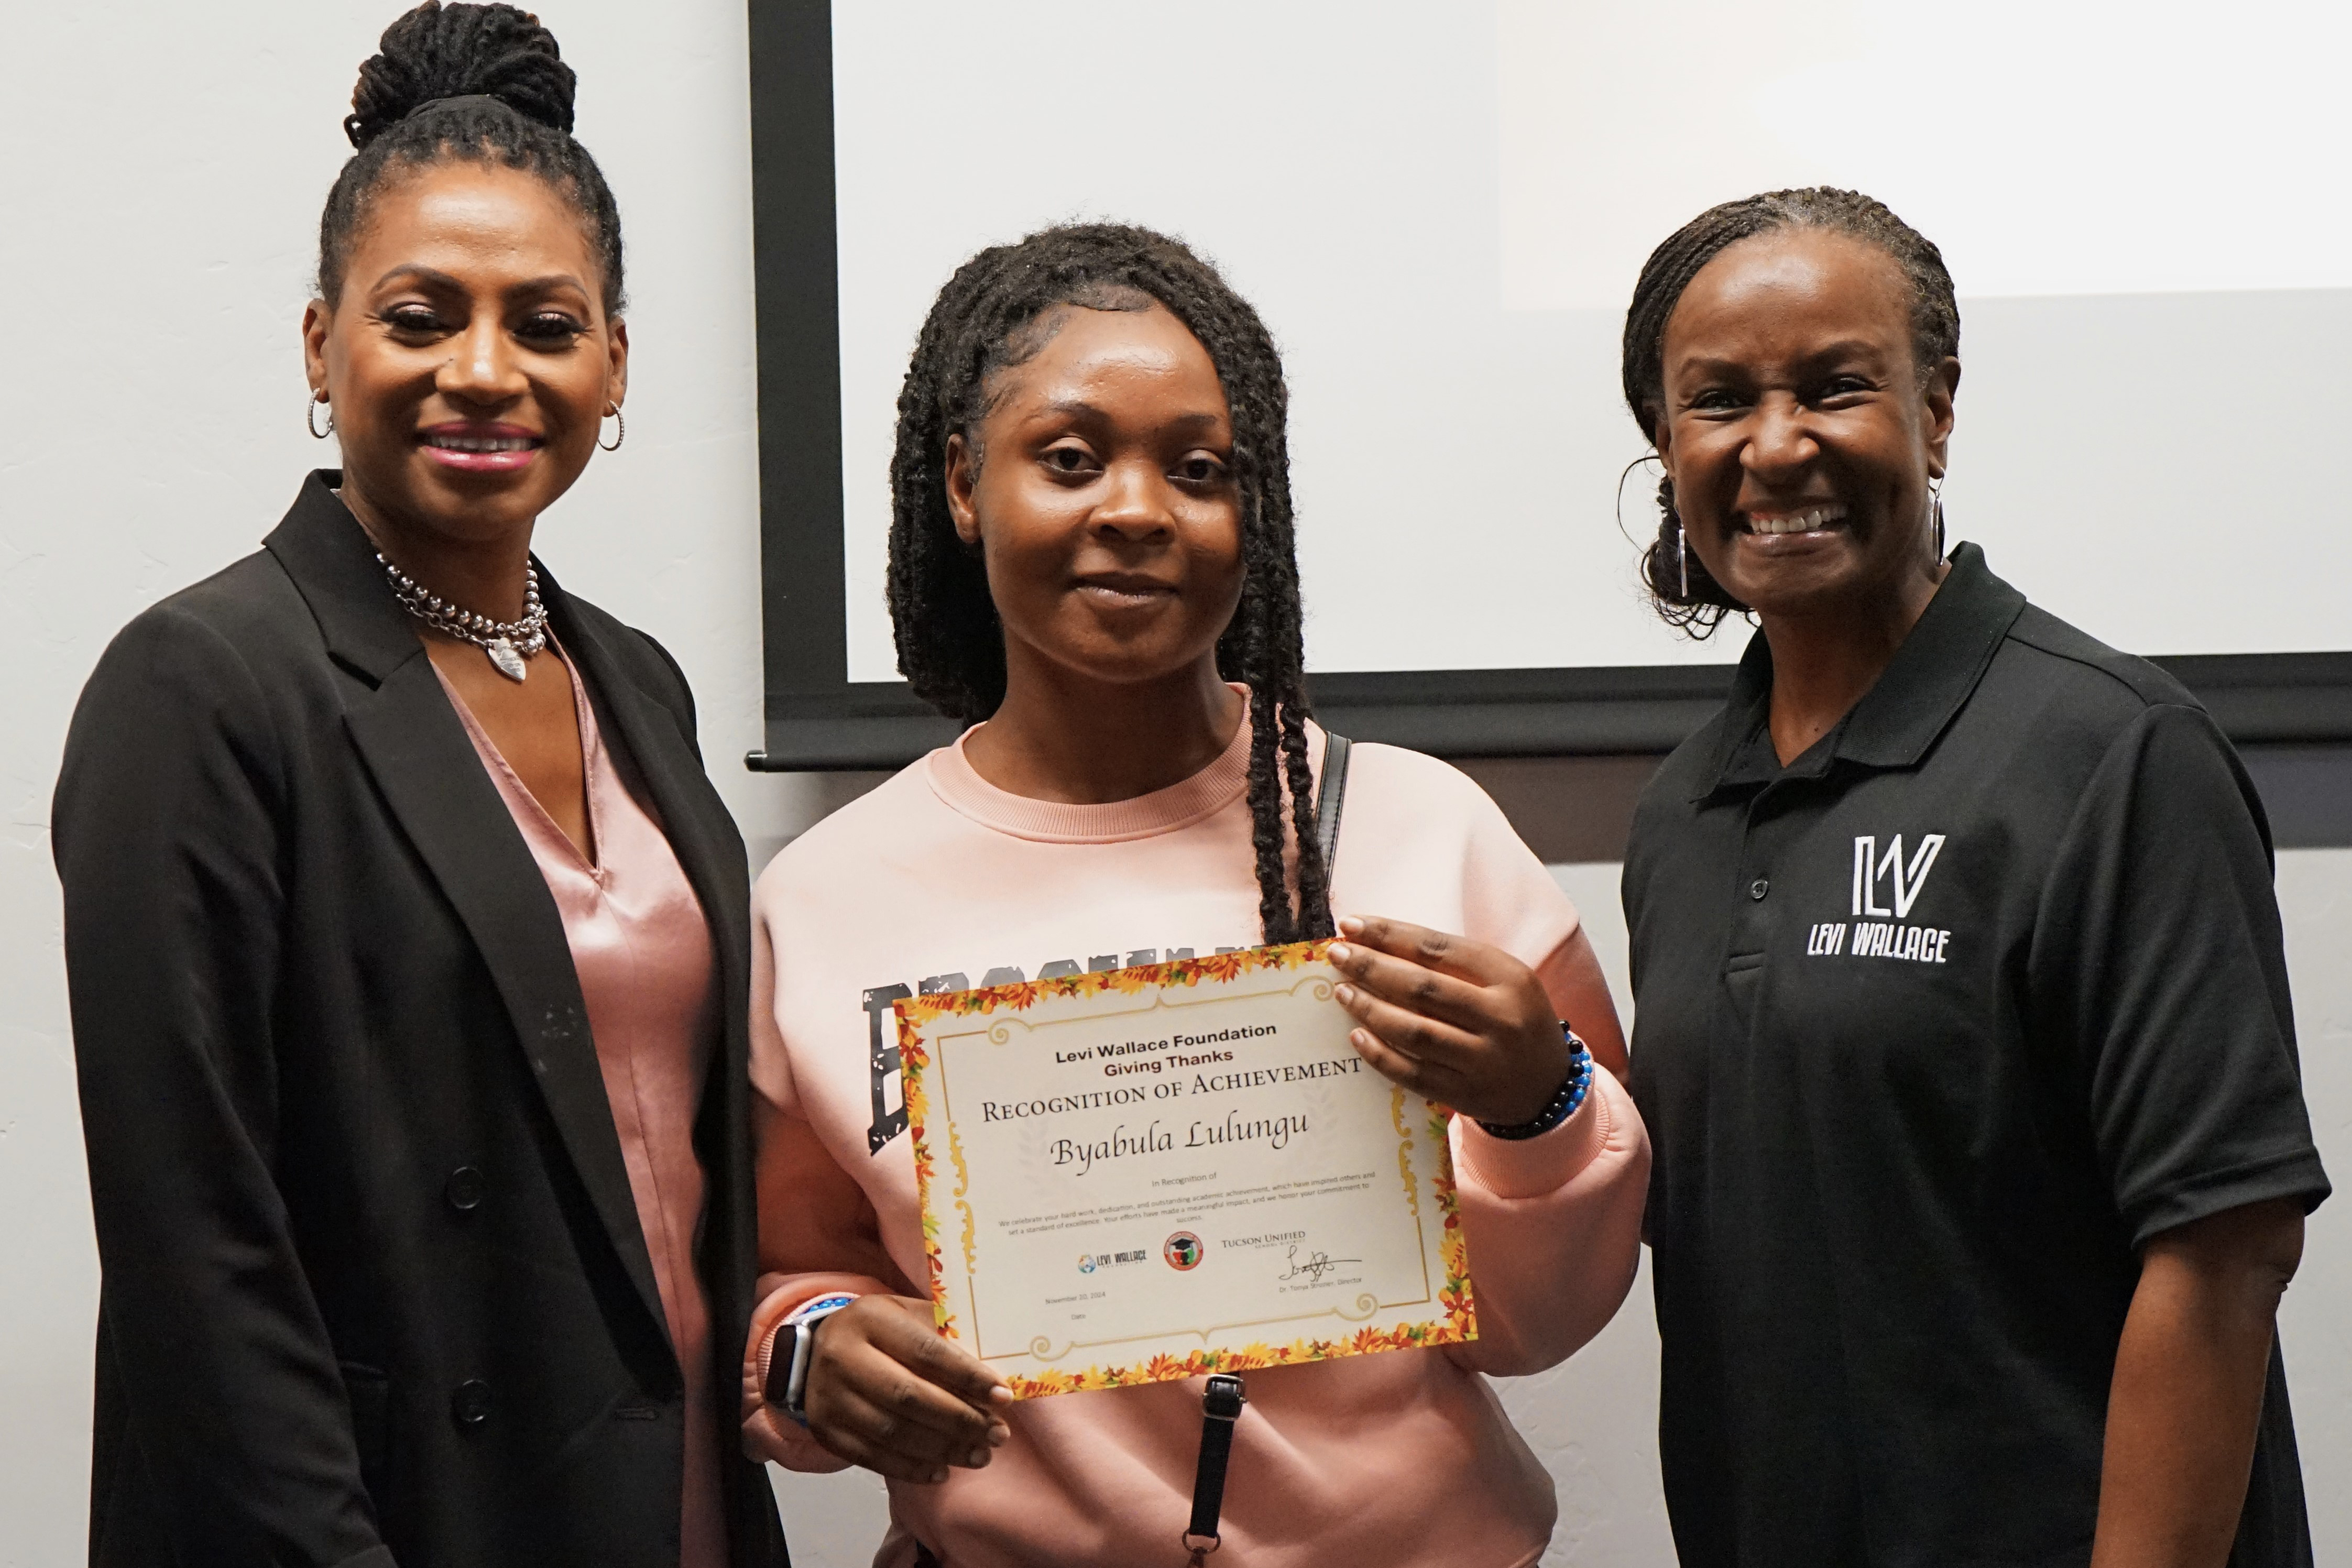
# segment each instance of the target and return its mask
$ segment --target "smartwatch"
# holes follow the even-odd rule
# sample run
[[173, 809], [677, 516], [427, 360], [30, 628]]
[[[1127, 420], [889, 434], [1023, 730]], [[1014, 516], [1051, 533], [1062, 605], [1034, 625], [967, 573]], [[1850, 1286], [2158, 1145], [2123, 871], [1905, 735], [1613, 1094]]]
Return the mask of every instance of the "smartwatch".
[[[823, 1320], [852, 1304], [858, 1297], [849, 1293], [833, 1293], [814, 1298], [793, 1310], [779, 1325], [771, 1351], [765, 1397], [799, 1426], [806, 1427], [805, 1393], [815, 1328]], [[790, 1334], [789, 1349], [784, 1342]]]

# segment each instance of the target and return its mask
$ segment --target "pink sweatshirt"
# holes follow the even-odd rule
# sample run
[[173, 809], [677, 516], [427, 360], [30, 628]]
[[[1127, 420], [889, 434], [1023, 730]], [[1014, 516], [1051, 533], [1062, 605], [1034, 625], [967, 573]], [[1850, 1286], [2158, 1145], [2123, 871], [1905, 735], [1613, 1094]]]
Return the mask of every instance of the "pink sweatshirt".
[[[793, 1305], [830, 1290], [925, 1295], [916, 1180], [899, 1089], [891, 1003], [899, 997], [1253, 946], [1259, 940], [1248, 810], [1245, 723], [1223, 755], [1189, 780], [1128, 802], [1076, 807], [1013, 797], [979, 777], [958, 745], [935, 751], [789, 845], [755, 889], [753, 1028], [762, 1290], [742, 1377], [748, 1451], [798, 1470], [845, 1468], [761, 1397], [774, 1326]], [[1257, 1568], [1345, 1563], [1354, 1568], [1511, 1568], [1539, 1558], [1557, 1516], [1551, 1479], [1504, 1416], [1482, 1374], [1523, 1375], [1557, 1364], [1608, 1322], [1634, 1276], [1649, 1153], [1631, 1099], [1604, 1068], [1584, 1107], [1559, 1128], [1528, 1142], [1506, 1143], [1457, 1118], [1453, 1137], [1481, 1336], [1474, 1343], [1251, 1372], [1223, 1504], [1222, 1560]], [[904, 1568], [919, 1540], [950, 1568], [1180, 1563], [1202, 1421], [1197, 1381], [1025, 1400], [1006, 1412], [1013, 1437], [987, 1467], [934, 1485], [890, 1484], [893, 1528], [877, 1565]], [[1334, 882], [1334, 909], [1405, 919], [1500, 946], [1536, 968], [1558, 1009], [1611, 1066], [1625, 1060], [1613, 1005], [1572, 905], [1482, 790], [1445, 764], [1403, 749], [1364, 744], [1353, 751]]]

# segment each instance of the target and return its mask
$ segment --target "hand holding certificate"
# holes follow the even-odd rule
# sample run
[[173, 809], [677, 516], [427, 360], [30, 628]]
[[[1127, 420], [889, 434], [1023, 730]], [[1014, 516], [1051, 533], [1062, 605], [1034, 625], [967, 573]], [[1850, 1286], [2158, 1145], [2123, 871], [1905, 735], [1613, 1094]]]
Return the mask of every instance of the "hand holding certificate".
[[1349, 1041], [1353, 1021], [1333, 995], [1339, 981], [1316, 943], [899, 1001], [900, 1046], [940, 1332], [996, 1369], [1019, 1396], [1108, 1387], [1468, 1339], [1475, 1333], [1465, 1246], [1455, 1217], [1444, 1115], [1372, 1070]]
[[[1013, 1132], [1013, 1169], [1088, 1189], [1066, 1210], [1118, 1205], [1096, 1190], [1139, 1179], [1146, 1200], [1174, 1202], [1159, 1230], [1115, 1245], [1067, 1231], [1033, 1230], [1045, 1260], [1029, 1280], [1009, 1260], [998, 1277], [1016, 1312], [1108, 1324], [1114, 1287], [1128, 1311], [1191, 1282], [1197, 1302], [1230, 1281], [1274, 1306], [1321, 1355], [1448, 1343], [1475, 1332], [1475, 1304], [1465, 1282], [1455, 1316], [1444, 1300], [1447, 1244], [1438, 1186], [1447, 1140], [1417, 1089], [1493, 1121], [1524, 1119], [1562, 1075], [1565, 1059], [1552, 1007], [1534, 973], [1496, 948], [1398, 922], [1347, 920], [1345, 942], [1288, 949], [1290, 967], [1265, 953], [1218, 956], [1171, 990], [1166, 966], [1047, 982], [1023, 990], [1082, 993], [1119, 1020], [1096, 1045], [1166, 1043], [1166, 1050], [1112, 1051], [1058, 1063], [1048, 1047], [1032, 1098], [1080, 1103], [1026, 1115], [1016, 1082], [996, 1085], [981, 1054], [982, 1077], [951, 1078], [963, 1049], [939, 1041], [987, 1025], [999, 1009], [971, 992], [920, 998], [908, 1074], [935, 1301], [869, 1296], [829, 1322], [816, 1342], [806, 1389], [809, 1428], [830, 1451], [898, 1479], [939, 1481], [951, 1466], [978, 1467], [1010, 1434], [999, 1412], [1011, 1394], [1115, 1385], [1102, 1367], [1127, 1368], [1138, 1358], [1103, 1347], [1076, 1362], [1078, 1333], [1050, 1365], [1017, 1345], [1011, 1364], [975, 1359], [971, 1304], [978, 1294], [961, 1261], [965, 1204], [992, 1201], [988, 1186], [958, 1195], [957, 1149], [966, 1167]], [[1236, 1329], [1230, 1311], [1209, 1311], [1216, 1339], [1179, 1329], [1141, 1362], [1169, 1376], [1242, 1364], [1315, 1358], [1276, 1354], [1268, 1325]], [[1391, 1302], [1375, 1317], [1349, 1319], [1402, 1237], [1399, 1210], [1412, 1226], [1437, 1213], [1435, 1301]], [[1241, 1019], [1249, 1039], [1194, 1040], [1237, 1026], [1154, 1006], [1159, 998], [1243, 999], [1233, 980], [1286, 992], [1312, 980], [1304, 1031], [1284, 1040], [1282, 1018]], [[1346, 1245], [1334, 1228], [1359, 1205], [1372, 1217], [1371, 1245]], [[1080, 1135], [1045, 1131], [1048, 1121], [1109, 1116], [1108, 1134]], [[1123, 1027], [1140, 1008], [1172, 1020], [1161, 1033]], [[1276, 1167], [1262, 1194], [1241, 1173], [1252, 1159]], [[1034, 994], [1027, 1007], [1001, 1009], [1033, 1028], [1045, 1017]], [[1350, 1166], [1344, 1152], [1359, 1137], [1380, 1151]], [[1380, 1189], [1329, 1176], [1382, 1170]], [[1141, 1085], [1143, 1100], [1086, 1101]], [[1289, 1223], [1259, 1222], [1251, 1209], [1291, 1212]], [[1349, 1104], [1348, 1138], [1326, 1139]], [[1038, 1221], [1028, 1205], [997, 1218]], [[963, 1279], [947, 1307], [950, 1262]], [[1421, 1213], [1403, 1197], [1409, 1167]], [[983, 1228], [971, 1213], [976, 1258]], [[1247, 1207], [1208, 1207], [1241, 1196]]]
[[[1455, 1215], [1446, 1116], [1414, 1090], [1425, 1083], [1481, 1105], [1540, 1105], [1550, 1082], [1489, 1039], [1493, 1000], [1477, 983], [1360, 946], [1341, 950], [1358, 986], [1344, 984], [1325, 944], [1308, 944], [900, 1001], [900, 1044], [940, 1333], [989, 1364], [1023, 1397], [1465, 1341], [1476, 1333], [1467, 1249]], [[1534, 977], [1493, 949], [1476, 949], [1515, 971], [1557, 1039]], [[1435, 1018], [1386, 998], [1403, 992]]]

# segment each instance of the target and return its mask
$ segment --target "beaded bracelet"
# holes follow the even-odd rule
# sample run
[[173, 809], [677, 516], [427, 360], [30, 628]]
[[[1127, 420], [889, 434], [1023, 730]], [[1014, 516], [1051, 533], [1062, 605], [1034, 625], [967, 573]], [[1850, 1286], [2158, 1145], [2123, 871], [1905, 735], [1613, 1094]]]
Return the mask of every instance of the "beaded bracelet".
[[1563, 1036], [1572, 1053], [1567, 1078], [1543, 1111], [1530, 1121], [1514, 1125], [1481, 1122], [1477, 1124], [1490, 1135], [1503, 1140], [1517, 1141], [1534, 1138], [1558, 1126], [1571, 1117], [1588, 1095], [1594, 1066], [1589, 1050], [1565, 1021], [1561, 1023]]

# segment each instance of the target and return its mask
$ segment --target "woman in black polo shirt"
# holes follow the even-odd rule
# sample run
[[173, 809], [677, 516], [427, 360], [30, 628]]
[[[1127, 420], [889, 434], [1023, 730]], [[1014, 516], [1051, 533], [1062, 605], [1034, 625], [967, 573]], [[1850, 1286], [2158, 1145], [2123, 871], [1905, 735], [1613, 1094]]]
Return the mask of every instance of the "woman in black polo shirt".
[[1643, 271], [1624, 331], [1624, 393], [1663, 462], [1662, 525], [1643, 572], [1662, 615], [1702, 637], [1735, 611], [1758, 622], [1725, 711], [1672, 755], [1642, 800], [1624, 875], [1637, 1009], [1633, 1082], [1656, 1145], [1649, 1222], [1664, 1354], [1661, 1433], [1668, 1502], [1684, 1564], [2305, 1565], [2311, 1552], [2273, 1312], [2300, 1254], [2304, 1215], [2327, 1193], [2302, 1101], [2263, 812], [2227, 740], [2176, 681], [2032, 608], [1967, 544], [1945, 557], [1938, 502], [1960, 369], [1953, 287], [1936, 247], [1868, 197], [1819, 189], [1773, 193], [1709, 210], [1660, 246]]

